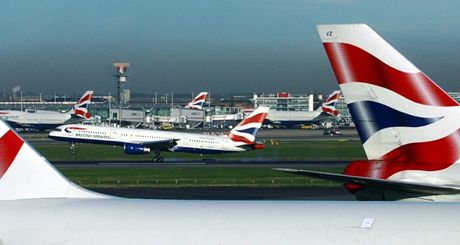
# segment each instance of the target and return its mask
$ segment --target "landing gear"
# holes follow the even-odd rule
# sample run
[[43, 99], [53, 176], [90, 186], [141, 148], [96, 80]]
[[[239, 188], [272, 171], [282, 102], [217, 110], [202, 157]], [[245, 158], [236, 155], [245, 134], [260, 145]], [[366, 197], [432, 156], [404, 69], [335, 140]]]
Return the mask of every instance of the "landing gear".
[[77, 155], [76, 154], [76, 148], [75, 143], [71, 143], [70, 149], [73, 156]]
[[157, 162], [159, 163], [164, 161], [164, 158], [160, 156], [160, 149], [154, 149], [154, 153], [155, 155], [153, 159], [153, 161]]

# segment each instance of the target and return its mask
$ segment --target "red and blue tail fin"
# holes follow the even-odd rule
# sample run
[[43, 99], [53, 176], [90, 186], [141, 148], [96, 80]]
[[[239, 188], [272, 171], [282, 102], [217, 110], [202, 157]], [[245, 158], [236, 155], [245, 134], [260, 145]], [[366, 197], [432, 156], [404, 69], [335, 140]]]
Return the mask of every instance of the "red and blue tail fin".
[[321, 106], [321, 111], [331, 115], [333, 116], [337, 116], [339, 115], [339, 111], [336, 108], [340, 95], [340, 90], [334, 90], [323, 103]]
[[208, 96], [208, 92], [201, 92], [191, 101], [193, 102], [188, 103], [185, 107], [187, 108], [199, 110], [202, 110], [204, 104], [206, 100], [207, 94]]
[[[460, 160], [460, 107], [458, 103], [368, 26], [364, 24], [348, 24], [346, 25], [319, 25], [318, 30], [327, 54], [358, 131], [366, 153], [369, 160], [376, 160], [385, 162], [416, 163], [426, 163], [416, 165], [423, 170], [443, 169]], [[392, 168], [396, 172], [407, 168], [401, 165], [392, 164]]]
[[85, 119], [87, 120], [91, 118], [91, 114], [88, 111], [88, 107], [91, 102], [93, 91], [86, 91], [83, 95], [73, 107], [71, 114], [72, 114]]
[[232, 141], [243, 144], [253, 144], [255, 140], [256, 133], [260, 128], [267, 115], [269, 108], [267, 107], [259, 107], [252, 112], [249, 116], [244, 119], [228, 133], [228, 136]]
[[105, 198], [107, 196], [94, 193], [76, 186], [62, 175], [40, 154], [26, 142], [0, 118], [0, 200], [30, 199], [35, 198]]

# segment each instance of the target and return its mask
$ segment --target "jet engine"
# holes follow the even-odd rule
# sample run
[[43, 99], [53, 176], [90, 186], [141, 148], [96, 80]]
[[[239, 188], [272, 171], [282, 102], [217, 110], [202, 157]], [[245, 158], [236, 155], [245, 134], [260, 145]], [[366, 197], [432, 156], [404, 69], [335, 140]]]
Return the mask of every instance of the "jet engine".
[[124, 145], [124, 152], [128, 154], [145, 154], [150, 152], [150, 148], [140, 144], [136, 144], [126, 143]]

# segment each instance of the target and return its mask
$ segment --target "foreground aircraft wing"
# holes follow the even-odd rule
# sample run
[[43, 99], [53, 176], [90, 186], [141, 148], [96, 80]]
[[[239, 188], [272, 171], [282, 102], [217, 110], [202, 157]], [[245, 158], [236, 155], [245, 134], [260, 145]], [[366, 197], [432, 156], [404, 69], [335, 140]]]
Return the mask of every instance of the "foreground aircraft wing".
[[433, 195], [456, 194], [460, 193], [460, 188], [449, 186], [445, 186], [425, 184], [412, 183], [403, 181], [399, 181], [379, 179], [339, 174], [304, 170], [292, 169], [278, 168], [274, 170], [295, 174], [317, 178], [339, 182], [346, 183], [350, 183], [355, 184], [364, 188], [379, 189], [384, 189], [398, 191], [415, 194], [420, 196]]

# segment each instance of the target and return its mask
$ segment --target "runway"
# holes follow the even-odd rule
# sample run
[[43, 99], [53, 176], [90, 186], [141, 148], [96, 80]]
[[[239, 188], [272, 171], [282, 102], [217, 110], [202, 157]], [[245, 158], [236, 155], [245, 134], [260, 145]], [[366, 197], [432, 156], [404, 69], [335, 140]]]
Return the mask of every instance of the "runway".
[[359, 140], [359, 137], [357, 133], [356, 129], [341, 129], [341, 134], [337, 135], [324, 135], [324, 130], [319, 129], [315, 130], [295, 129], [261, 129], [257, 134], [257, 139], [263, 141], [275, 140], [280, 141], [319, 141], [342, 140]]
[[356, 198], [344, 188], [310, 187], [284, 187], [270, 188], [248, 187], [191, 187], [189, 188], [146, 188], [124, 189], [91, 189], [97, 192], [120, 197], [132, 198], [155, 199], [176, 199], [199, 200], [331, 200], [352, 201]]
[[[205, 200], [355, 200], [353, 196], [344, 188], [330, 187], [182, 187], [178, 188], [174, 187], [158, 187], [153, 188], [111, 188], [93, 189], [94, 191], [114, 196], [132, 198], [159, 199], [182, 199]], [[237, 161], [174, 161], [165, 163], [139, 162], [79, 162], [60, 162], [52, 163], [59, 168], [114, 168], [144, 168], [149, 169], [175, 166], [182, 167], [226, 167], [231, 168], [236, 167], [289, 168], [330, 167], [335, 166], [343, 167], [349, 162], [343, 161]]]

